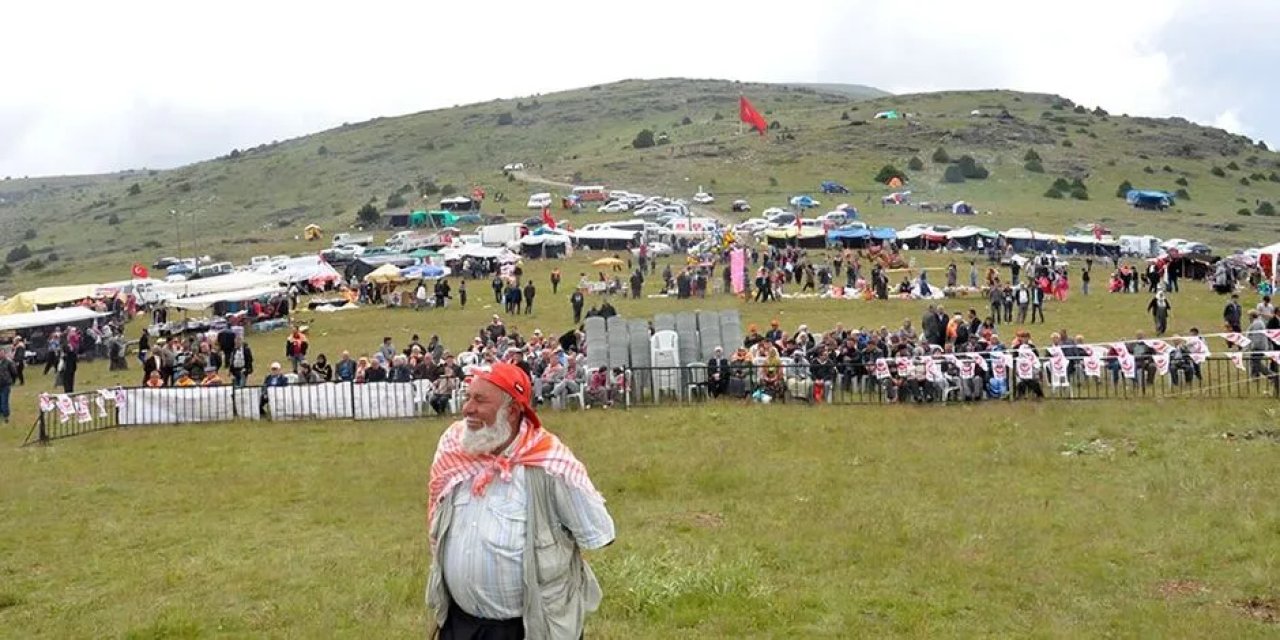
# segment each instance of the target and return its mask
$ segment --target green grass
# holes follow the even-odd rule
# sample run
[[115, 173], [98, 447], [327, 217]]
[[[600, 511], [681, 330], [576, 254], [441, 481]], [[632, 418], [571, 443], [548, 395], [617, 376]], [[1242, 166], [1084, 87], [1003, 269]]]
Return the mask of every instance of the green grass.
[[[690, 198], [699, 185], [720, 195], [722, 212], [735, 197], [748, 196], [758, 210], [784, 203], [787, 196], [815, 190], [822, 179], [838, 179], [857, 192], [843, 200], [862, 208], [870, 223], [899, 226], [918, 221], [957, 222], [953, 216], [876, 205], [885, 187], [871, 181], [882, 164], [904, 167], [913, 155], [926, 160], [923, 172], [910, 172], [916, 199], [942, 202], [965, 198], [987, 214], [963, 221], [1001, 229], [1025, 225], [1053, 233], [1082, 222], [1104, 222], [1118, 233], [1141, 233], [1206, 240], [1224, 250], [1257, 244], [1274, 237], [1274, 218], [1234, 213], [1259, 201], [1280, 202], [1280, 184], [1264, 178], [1242, 187], [1239, 177], [1280, 171], [1280, 155], [1252, 147], [1247, 139], [1177, 120], [1076, 114], [1055, 96], [1001, 91], [949, 92], [859, 99], [830, 88], [677, 79], [623, 82], [535, 97], [503, 100], [356, 123], [296, 139], [263, 144], [240, 154], [164, 171], [138, 171], [111, 175], [0, 181], [0, 251], [25, 242], [47, 266], [30, 272], [21, 261], [3, 287], [12, 291], [100, 272], [126, 278], [129, 264], [175, 253], [178, 236], [204, 253], [232, 260], [304, 245], [292, 241], [305, 223], [316, 222], [332, 234], [355, 223], [355, 210], [370, 200], [381, 206], [392, 192], [426, 177], [467, 191], [473, 183], [509, 195], [508, 203], [487, 203], [486, 210], [522, 214], [527, 193], [544, 188], [506, 180], [499, 170], [508, 161], [528, 162], [538, 176], [565, 181], [603, 182], [615, 187]], [[1186, 177], [1191, 198], [1165, 213], [1134, 212], [1113, 194], [1124, 179], [1141, 188], [1177, 189], [1177, 179]], [[935, 147], [942, 145], [954, 159], [970, 153], [991, 171], [990, 179], [954, 185], [941, 182], [944, 167], [929, 161]], [[738, 132], [735, 101], [741, 91], [783, 129], [766, 139]], [[1045, 199], [1042, 195], [1057, 177], [1083, 178], [1091, 196], [1089, 201]], [[672, 144], [636, 151], [629, 143], [642, 127], [669, 134]], [[1042, 156], [1045, 174], [1025, 171], [1022, 158], [1029, 148]], [[871, 120], [874, 113], [888, 108], [915, 115], [908, 120]], [[1015, 121], [969, 117], [973, 108], [991, 114], [1008, 108]], [[1220, 178], [1209, 172], [1234, 161], [1241, 168]], [[497, 126], [498, 114], [512, 112], [516, 124]], [[169, 214], [171, 208], [182, 212], [181, 230]], [[48, 264], [49, 251], [60, 259]]]
[[[1224, 441], [1222, 431], [1274, 424], [1277, 412], [1259, 403], [1153, 403], [1134, 406], [1092, 401], [1080, 404], [988, 405], [937, 410], [904, 407], [755, 409], [727, 404], [694, 409], [649, 409], [610, 413], [607, 427], [596, 412], [554, 414], [548, 421], [588, 465], [618, 524], [618, 542], [589, 556], [607, 594], [601, 610], [589, 620], [588, 635], [595, 638], [764, 637], [1269, 637], [1275, 629], [1239, 614], [1232, 602], [1278, 593], [1280, 521], [1273, 441]], [[149, 428], [96, 434], [33, 449], [0, 448], [0, 627], [5, 637], [421, 637], [429, 624], [421, 597], [428, 562], [423, 523], [427, 469], [441, 423], [411, 422]], [[1095, 437], [1116, 445], [1113, 452], [1069, 457], [1062, 452]], [[1194, 586], [1170, 594], [1173, 583]]]

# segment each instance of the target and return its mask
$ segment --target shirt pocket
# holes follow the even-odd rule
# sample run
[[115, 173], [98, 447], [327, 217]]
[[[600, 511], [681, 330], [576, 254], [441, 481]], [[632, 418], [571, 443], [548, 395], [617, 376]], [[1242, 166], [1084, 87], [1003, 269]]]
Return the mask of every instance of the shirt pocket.
[[524, 552], [527, 515], [525, 505], [515, 501], [497, 499], [491, 496], [482, 507], [486, 512], [487, 526], [483, 526], [480, 533], [485, 544], [495, 551], [500, 551], [514, 556]]

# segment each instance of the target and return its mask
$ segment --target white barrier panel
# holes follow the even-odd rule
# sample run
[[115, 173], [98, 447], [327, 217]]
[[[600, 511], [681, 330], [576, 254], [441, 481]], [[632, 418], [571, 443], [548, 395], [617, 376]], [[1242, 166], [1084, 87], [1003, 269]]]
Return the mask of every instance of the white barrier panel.
[[[119, 425], [166, 424], [229, 421], [236, 417], [233, 410], [233, 389], [228, 386], [212, 387], [158, 388], [126, 389], [127, 401], [119, 417]], [[256, 404], [253, 413], [241, 417], [257, 419]], [[251, 393], [243, 395], [257, 395]]]
[[273, 421], [282, 420], [352, 418], [351, 393], [352, 382], [334, 383], [314, 384], [267, 388], [270, 414]]
[[354, 386], [354, 398], [355, 418], [360, 419], [406, 418], [415, 416], [415, 401], [418, 395], [412, 383], [368, 383]]

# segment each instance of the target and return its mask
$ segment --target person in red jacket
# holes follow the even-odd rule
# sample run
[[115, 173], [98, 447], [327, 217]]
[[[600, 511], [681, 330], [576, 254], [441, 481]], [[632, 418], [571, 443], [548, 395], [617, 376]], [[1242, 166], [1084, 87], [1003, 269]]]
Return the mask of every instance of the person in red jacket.
[[305, 359], [308, 347], [308, 341], [306, 337], [299, 328], [295, 327], [292, 333], [286, 342], [286, 356], [292, 364], [294, 373], [297, 372], [299, 363]]

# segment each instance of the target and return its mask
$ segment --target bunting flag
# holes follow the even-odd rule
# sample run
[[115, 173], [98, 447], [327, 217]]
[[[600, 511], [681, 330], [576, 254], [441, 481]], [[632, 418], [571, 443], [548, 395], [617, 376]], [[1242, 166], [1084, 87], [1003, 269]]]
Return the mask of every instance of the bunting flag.
[[898, 357], [896, 360], [896, 368], [900, 377], [907, 377], [910, 373], [912, 362], [910, 358], [906, 357]]
[[996, 354], [996, 355], [991, 364], [993, 377], [1003, 379], [1007, 377], [1007, 364], [1001, 354]]
[[1130, 379], [1134, 379], [1136, 375], [1136, 365], [1135, 358], [1126, 352], [1117, 357], [1119, 363], [1120, 369], [1124, 376]]
[[1153, 350], [1156, 354], [1163, 354], [1170, 348], [1169, 344], [1162, 340], [1154, 339], [1143, 340], [1145, 345]]
[[109, 416], [106, 408], [106, 399], [100, 394], [94, 397], [98, 412], [98, 418], [105, 418]]
[[970, 357], [980, 370], [984, 371], [988, 371], [989, 369], [988, 361], [981, 354], [975, 353], [971, 353]]
[[945, 377], [942, 368], [941, 363], [938, 359], [928, 358], [925, 364], [926, 378], [932, 382], [945, 382]]
[[1016, 372], [1019, 380], [1030, 380], [1035, 378], [1037, 359], [1034, 355], [1026, 354], [1018, 357], [1016, 361]]
[[1266, 335], [1269, 340], [1274, 343], [1280, 344], [1280, 329], [1269, 329], [1264, 331], [1264, 335]]
[[1276, 364], [1280, 365], [1280, 351], [1273, 351], [1269, 352], [1268, 351], [1268, 355]]
[[884, 380], [891, 377], [888, 361], [884, 358], [876, 359], [875, 366], [875, 374], [877, 379]]
[[1240, 348], [1246, 348], [1250, 346], [1250, 341], [1248, 337], [1241, 334], [1232, 332], [1232, 333], [1223, 334], [1222, 337], [1229, 343]]
[[47, 392], [39, 394], [39, 408], [41, 412], [48, 412], [52, 411], [56, 408], [56, 404], [53, 398], [49, 393]]
[[1069, 360], [1064, 356], [1059, 355], [1051, 358], [1050, 361], [1050, 371], [1055, 377], [1059, 376], [1064, 379], [1066, 378], [1069, 366]]
[[1208, 346], [1201, 337], [1192, 337], [1187, 339], [1185, 343], [1189, 354], [1193, 362], [1197, 364], [1203, 364], [1206, 360], [1209, 354]]
[[543, 224], [553, 230], [557, 228], [556, 221], [551, 215], [549, 207], [543, 207], [541, 213], [541, 217]]
[[1241, 371], [1246, 371], [1246, 369], [1243, 358], [1243, 353], [1237, 352], [1228, 352], [1227, 355], [1233, 364]]
[[1156, 370], [1159, 375], [1166, 376], [1169, 374], [1170, 362], [1170, 356], [1166, 354], [1156, 354], [1151, 357], [1156, 367]]
[[974, 359], [968, 359], [957, 362], [961, 379], [967, 380], [972, 379], [975, 375], [976, 365]]
[[127, 405], [127, 395], [125, 391], [122, 387], [117, 387], [114, 391], [116, 408], [123, 410]]
[[764, 117], [759, 113], [745, 96], [740, 96], [740, 120], [756, 129], [761, 136], [765, 136], [767, 131], [768, 126]]
[[1101, 373], [1101, 360], [1095, 355], [1087, 356], [1083, 361], [1083, 368], [1086, 375], [1090, 377], [1100, 377]]
[[1107, 347], [1100, 345], [1092, 345], [1087, 347], [1091, 352], [1092, 357], [1099, 360], [1107, 357], [1108, 353]]
[[90, 422], [93, 420], [90, 409], [89, 399], [87, 395], [81, 395], [76, 399], [75, 406], [75, 412], [79, 423], [84, 423]]
[[74, 403], [70, 396], [60, 393], [57, 397], [57, 408], [59, 412], [60, 422], [65, 423], [69, 421], [75, 412], [75, 408]]

